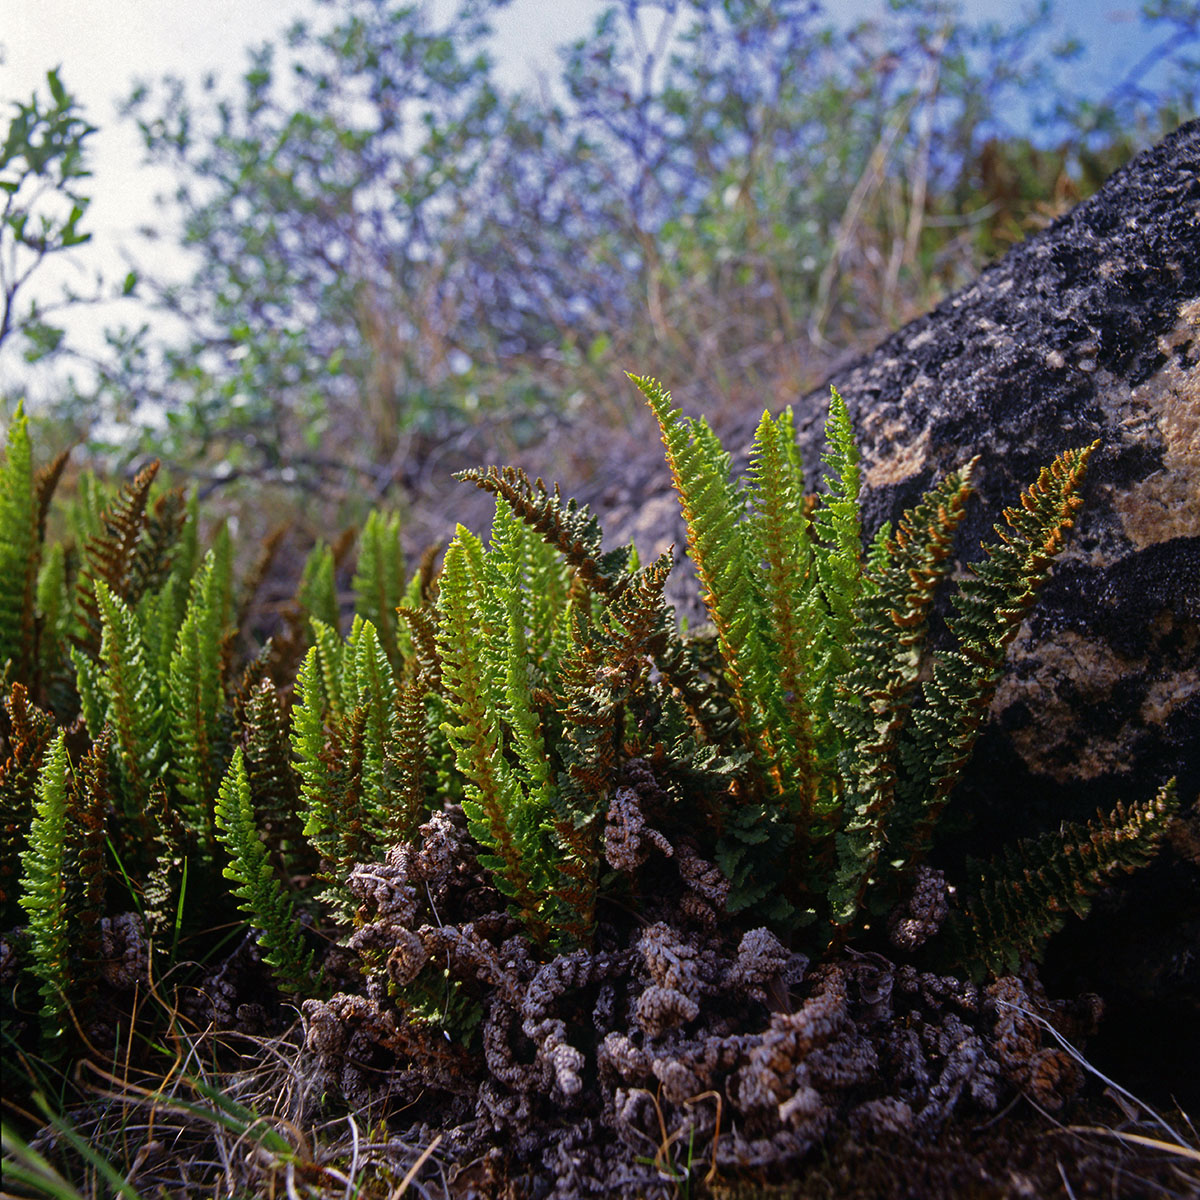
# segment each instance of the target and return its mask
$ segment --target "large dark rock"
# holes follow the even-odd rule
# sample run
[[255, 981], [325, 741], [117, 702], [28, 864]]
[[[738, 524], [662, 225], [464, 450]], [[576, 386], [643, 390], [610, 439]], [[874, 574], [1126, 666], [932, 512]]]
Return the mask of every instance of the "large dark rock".
[[[1200, 770], [1200, 122], [1191, 122], [1117, 172], [1098, 193], [984, 271], [976, 282], [893, 335], [832, 379], [848, 403], [864, 454], [866, 526], [894, 517], [948, 470], [979, 453], [978, 496], [958, 540], [960, 562], [976, 558], [1002, 512], [1058, 451], [1098, 440], [1076, 526], [1016, 643], [958, 805], [971, 819], [966, 848], [989, 851], [999, 842], [1150, 794], [1169, 776], [1177, 776], [1184, 807], [1195, 809]], [[1174, 1031], [1185, 1014], [1192, 1025], [1192, 1063], [1200, 1059], [1200, 888], [1195, 838], [1183, 834], [1142, 879], [1102, 899], [1102, 940], [1090, 947], [1104, 962], [1063, 965], [1063, 974], [1134, 1005], [1169, 996]], [[662, 468], [635, 478], [637, 493], [621, 497], [604, 523], [614, 540], [635, 537], [646, 554], [685, 539]], [[792, 402], [805, 459], [816, 478], [828, 390], [827, 385]], [[748, 447], [759, 413], [749, 413], [725, 444]], [[685, 612], [696, 604], [685, 577], [673, 597]]]

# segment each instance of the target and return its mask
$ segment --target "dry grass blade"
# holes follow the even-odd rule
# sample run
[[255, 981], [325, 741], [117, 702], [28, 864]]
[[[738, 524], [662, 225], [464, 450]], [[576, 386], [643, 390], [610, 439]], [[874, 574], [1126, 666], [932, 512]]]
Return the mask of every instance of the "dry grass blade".
[[1077, 1133], [1087, 1133], [1100, 1135], [1158, 1150], [1200, 1163], [1200, 1150], [1182, 1144], [1099, 1126], [1068, 1126], [1067, 1131]]
[[443, 1135], [439, 1133], [427, 1145], [406, 1173], [397, 1188], [390, 1195], [388, 1200], [397, 1200], [406, 1194], [408, 1188], [424, 1165], [428, 1160], [442, 1140]]
[[1049, 1032], [1065, 1051], [1084, 1069], [1149, 1116], [1150, 1120], [1166, 1132], [1173, 1140], [1172, 1144], [1187, 1149], [1186, 1140], [1174, 1129], [1153, 1108], [1107, 1077], [1083, 1057], [1081, 1053], [1050, 1024], [1044, 1017], [1021, 1006], [1004, 1001], [997, 1001], [1001, 1006], [1011, 1008], [1038, 1024], [1044, 1031]]

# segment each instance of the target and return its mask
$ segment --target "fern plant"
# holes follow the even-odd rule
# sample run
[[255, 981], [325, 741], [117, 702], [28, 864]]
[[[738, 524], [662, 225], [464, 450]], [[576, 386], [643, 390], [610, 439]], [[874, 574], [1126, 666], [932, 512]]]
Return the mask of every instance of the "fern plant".
[[0, 470], [0, 670], [6, 669], [15, 679], [21, 673], [33, 644], [34, 632], [34, 595], [39, 562], [33, 465], [27, 418], [22, 404], [18, 404], [8, 434], [5, 465]]
[[[111, 494], [85, 474], [68, 521], [75, 543], [46, 545], [46, 510], [62, 461], [35, 473], [23, 413], [13, 425], [0, 478], [0, 645], [5, 646], [4, 761], [0, 766], [4, 902], [25, 912], [47, 1036], [96, 984], [100, 924], [126, 896], [159, 946], [239, 911], [257, 935], [281, 990], [299, 997], [321, 988], [320, 965], [304, 950], [300, 907], [326, 932], [350, 937], [366, 918], [346, 880], [359, 863], [380, 863], [448, 801], [461, 803], [478, 865], [540, 957], [589, 948], [606, 899], [637, 912], [652, 881], [630, 828], [631, 779], [648, 842], [693, 864], [715, 861], [729, 885], [705, 885], [737, 920], [768, 922], [784, 937], [836, 946], [901, 898], [924, 858], [979, 731], [1010, 643], [1070, 526], [1091, 447], [1062, 453], [1005, 515], [999, 537], [952, 597], [951, 648], [931, 652], [925, 643], [929, 613], [970, 494], [970, 462], [863, 546], [858, 456], [845, 404], [832, 392], [821, 495], [807, 492], [790, 413], [762, 417], [744, 481], [706, 422], [687, 419], [655, 380], [636, 379], [660, 426], [713, 634], [684, 636], [662, 596], [673, 556], [642, 566], [632, 548], [605, 550], [598, 520], [585, 508], [513, 468], [463, 472], [497, 501], [487, 540], [459, 526], [438, 575], [428, 554], [406, 584], [396, 518], [372, 513], [350, 566], [351, 538], [313, 551], [301, 577], [291, 648], [235, 666], [238, 613], [228, 532], [201, 551], [196, 501], [157, 486], [154, 466]], [[1005, 971], [1039, 946], [1111, 876], [1146, 861], [1175, 809], [1173, 791], [972, 866], [942, 943], [956, 970]], [[406, 984], [410, 1012], [479, 1012], [475, 998], [446, 994], [435, 963]], [[303, 657], [296, 679], [271, 675]], [[315, 875], [324, 907], [315, 907], [306, 882]], [[344, 598], [357, 607], [344, 636]]]
[[66, 985], [70, 963], [67, 903], [68, 871], [68, 794], [70, 787], [70, 766], [65, 744], [65, 734], [60, 732], [48, 749], [39, 778], [35, 810], [29, 833], [29, 848], [20, 855], [23, 868], [21, 906], [28, 914], [34, 974], [38, 977], [43, 1002], [40, 1014], [44, 1038], [52, 1046], [61, 1038], [67, 1003]]
[[303, 930], [295, 918], [292, 904], [268, 860], [268, 851], [259, 837], [243, 750], [239, 746], [220, 785], [215, 811], [218, 833], [229, 854], [230, 861], [224, 870], [225, 876], [237, 883], [233, 893], [241, 902], [241, 908], [259, 934], [259, 941], [265, 951], [264, 958], [285, 990], [292, 994], [311, 995], [319, 984], [319, 973], [314, 968], [313, 951], [303, 952]]

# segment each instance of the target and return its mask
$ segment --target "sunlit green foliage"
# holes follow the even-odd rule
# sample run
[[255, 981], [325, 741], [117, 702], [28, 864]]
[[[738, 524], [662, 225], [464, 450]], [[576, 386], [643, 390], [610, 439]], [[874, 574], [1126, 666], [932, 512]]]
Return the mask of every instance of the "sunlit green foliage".
[[[436, 578], [427, 559], [406, 584], [395, 517], [372, 512], [349, 564], [350, 537], [310, 555], [292, 612], [307, 624], [309, 645], [293, 682], [291, 651], [234, 662], [235, 591], [230, 536], [223, 525], [203, 555], [194, 529], [198, 509], [175, 490], [155, 491], [155, 464], [105, 500], [88, 480], [74, 522], [82, 551], [43, 546], [50, 482], [39, 483], [23, 426], [4, 465], [6, 541], [27, 565], [11, 623], [29, 622], [44, 635], [9, 659], [3, 728], [12, 750], [0, 773], [6, 909], [18, 878], [46, 1034], [58, 1045], [67, 1010], [98, 994], [104, 923], [133, 898], [158, 971], [175, 963], [181, 941], [243, 914], [283, 992], [302, 997], [322, 986], [303, 922], [323, 936], [353, 939], [365, 918], [351, 880], [356, 871], [393, 871], [391, 854], [449, 801], [461, 803], [477, 866], [539, 955], [590, 948], [603, 899], [638, 905], [638, 848], [612, 841], [630, 770], [653, 776], [654, 836], [661, 849], [684, 837], [729, 880], [726, 909], [818, 948], [852, 939], [875, 911], [896, 905], [925, 855], [977, 735], [1011, 641], [1071, 524], [1091, 447], [1062, 453], [1004, 516], [1005, 527], [953, 596], [952, 649], [927, 650], [927, 617], [970, 492], [969, 463], [863, 546], [857, 451], [845, 405], [832, 393], [821, 493], [807, 494], [790, 413], [762, 417], [744, 481], [707, 423], [685, 417], [655, 380], [636, 379], [659, 423], [713, 631], [710, 642], [682, 636], [662, 595], [673, 556], [640, 566], [631, 547], [607, 550], [590, 511], [513, 469], [468, 470], [463, 477], [496, 496], [488, 540], [459, 525]], [[943, 948], [960, 971], [1006, 970], [1058, 928], [1064, 905], [1081, 914], [1105, 879], [1146, 862], [1174, 809], [1169, 787], [1155, 799], [1008, 853], [966, 887]], [[432, 965], [405, 984], [412, 1014], [462, 1013], [466, 1033], [479, 1015], [470, 996], [446, 996]], [[351, 576], [357, 605], [392, 630], [387, 644], [373, 618], [355, 611], [343, 636], [338, 574]], [[75, 671], [73, 693], [55, 678], [65, 645]]]

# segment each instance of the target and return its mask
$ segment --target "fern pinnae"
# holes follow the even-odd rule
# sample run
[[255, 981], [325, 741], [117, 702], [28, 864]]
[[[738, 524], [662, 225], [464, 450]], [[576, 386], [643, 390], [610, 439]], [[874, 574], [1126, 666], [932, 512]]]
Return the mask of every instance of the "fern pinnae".
[[1110, 814], [1100, 813], [1085, 823], [1065, 823], [1062, 829], [1010, 846], [985, 864], [973, 863], [975, 878], [966, 890], [968, 898], [951, 914], [949, 943], [956, 963], [967, 966], [974, 977], [1018, 971], [1025, 957], [1039, 958], [1047, 939], [1063, 927], [1070, 912], [1081, 918], [1089, 913], [1092, 897], [1114, 877], [1140, 868], [1152, 859], [1178, 806], [1174, 780], [1170, 781], [1149, 801], [1128, 806], [1119, 803]]
[[763, 739], [766, 726], [761, 679], [768, 669], [761, 640], [760, 602], [754, 591], [754, 563], [742, 521], [744, 498], [728, 479], [729, 461], [705, 423], [688, 421], [672, 404], [670, 395], [657, 380], [630, 376], [646, 398], [659, 423], [668, 462], [688, 530], [688, 545], [703, 592], [703, 599], [717, 633], [735, 706], [749, 747], [769, 769], [771, 757]]
[[254, 806], [268, 839], [269, 847], [284, 875], [289, 877], [308, 868], [311, 849], [303, 838], [298, 774], [292, 763], [288, 723], [277, 688], [270, 677], [263, 677], [248, 688], [239, 724], [244, 745], [244, 760]]
[[19, 905], [28, 913], [33, 971], [40, 981], [39, 992], [43, 1001], [40, 1017], [44, 1037], [50, 1046], [60, 1046], [70, 977], [69, 962], [70, 952], [67, 901], [68, 792], [70, 787], [70, 763], [65, 744], [65, 732], [60, 731], [46, 752], [39, 775], [34, 813], [28, 836], [29, 848], [20, 855], [23, 869]]
[[33, 487], [35, 502], [37, 537], [39, 541], [44, 543], [49, 512], [51, 502], [60, 482], [71, 453], [69, 449], [60, 452], [54, 459], [37, 470], [35, 474]]
[[399, 685], [396, 704], [396, 734], [388, 750], [389, 802], [387, 808], [387, 839], [389, 845], [412, 840], [427, 806], [427, 778], [429, 771], [430, 748], [427, 733], [426, 689], [420, 682], [404, 682]]
[[407, 627], [410, 652], [405, 663], [406, 678], [417, 681], [434, 693], [439, 691], [441, 684], [441, 667], [437, 644], [437, 625], [436, 612], [432, 605], [414, 607], [403, 604], [397, 611]]
[[503, 707], [506, 722], [512, 734], [513, 749], [530, 785], [532, 804], [543, 808], [549, 805], [553, 792], [553, 777], [540, 719], [533, 701], [530, 677], [531, 661], [529, 634], [537, 626], [531, 603], [540, 581], [530, 578], [525, 527], [505, 505], [498, 502], [492, 530], [491, 549], [488, 560], [496, 575], [494, 591], [504, 612], [498, 667], [504, 671]]
[[40, 549], [31, 442], [23, 402], [19, 402], [8, 432], [4, 465], [0, 469], [0, 672], [7, 662], [13, 664], [12, 681], [23, 681], [29, 674], [34, 643], [34, 606]]
[[[390, 662], [373, 623], [364, 620], [353, 643], [354, 691], [353, 704], [365, 709], [362, 797], [370, 815], [370, 823], [381, 834], [388, 802], [385, 781], [385, 759], [394, 737], [397, 723], [397, 689]], [[352, 657], [348, 642], [347, 665]]]
[[404, 559], [401, 544], [399, 515], [372, 510], [365, 521], [360, 537], [356, 569], [352, 583], [355, 596], [355, 610], [372, 622], [389, 660], [398, 671], [400, 663], [396, 616], [396, 609], [404, 601]]
[[221, 769], [217, 748], [220, 716], [224, 705], [222, 658], [226, 596], [216, 554], [210, 550], [192, 586], [191, 594], [168, 670], [168, 708], [173, 770], [193, 828], [208, 843], [213, 835], [212, 803]]
[[860, 458], [846, 404], [833, 387], [825, 430], [827, 448], [823, 456], [827, 489], [819, 499], [813, 514], [815, 576], [823, 607], [817, 634], [807, 700], [814, 719], [814, 741], [823, 774], [832, 775], [835, 769], [837, 738], [832, 723], [837, 681], [846, 671], [854, 618], [853, 612], [863, 585], [862, 532], [859, 511], [859, 496], [861, 484]]
[[3, 702], [9, 726], [8, 755], [0, 763], [0, 915], [7, 926], [15, 914], [8, 909], [15, 900], [15, 886], [20, 870], [19, 848], [27, 842], [27, 832], [34, 813], [39, 778], [44, 756], [55, 735], [53, 718], [31, 702], [28, 687], [17, 681]]
[[311, 620], [316, 619], [335, 630], [339, 628], [340, 612], [336, 587], [336, 572], [334, 554], [331, 548], [322, 542], [313, 547], [305, 562], [298, 591], [298, 602], [303, 612]]
[[525, 472], [513, 467], [476, 469], [456, 473], [456, 478], [470, 482], [504, 500], [516, 515], [563, 555], [587, 589], [612, 598], [626, 586], [627, 551], [622, 550], [602, 551], [602, 534], [598, 520], [586, 506], [580, 506], [572, 499], [564, 503], [557, 485], [551, 493], [540, 478], [531, 482]]
[[755, 535], [755, 548], [761, 558], [759, 581], [765, 615], [769, 614], [775, 654], [765, 690], [771, 695], [781, 773], [787, 802], [803, 831], [808, 829], [814, 814], [817, 786], [813, 754], [813, 732], [806, 697], [812, 666], [812, 645], [815, 614], [812, 547], [801, 473], [795, 447], [790, 409], [777, 423], [764, 411], [751, 453], [751, 503], [755, 512], [750, 527]]
[[541, 904], [533, 879], [537, 855], [530, 856], [523, 810], [526, 806], [519, 785], [504, 756], [502, 735], [496, 723], [497, 704], [492, 685], [481, 670], [486, 632], [480, 629], [481, 614], [475, 586], [483, 570], [478, 540], [460, 527], [445, 554], [439, 594], [439, 650], [444, 688], [455, 719], [442, 725], [455, 750], [458, 769], [469, 783], [463, 805], [472, 834], [491, 852], [483, 859], [537, 941], [545, 944], [550, 931], [539, 911]]
[[187, 505], [182, 489], [176, 488], [158, 495], [153, 504], [147, 503], [141, 521], [141, 527], [129, 553], [125, 585], [121, 595], [131, 607], [135, 607], [143, 597], [157, 590], [172, 570], [176, 547], [188, 516]]
[[56, 709], [67, 707], [61, 696], [63, 680], [67, 673], [69, 658], [66, 651], [71, 619], [71, 595], [68, 589], [66, 551], [61, 543], [55, 542], [45, 548], [36, 584], [36, 607], [40, 622], [38, 642], [37, 684]]
[[317, 682], [319, 690], [313, 693], [311, 700], [323, 710], [327, 710], [336, 717], [344, 717], [346, 709], [344, 682], [346, 676], [344, 659], [348, 648], [336, 629], [315, 616], [310, 618], [313, 642], [311, 657], [314, 669], [313, 679]]
[[885, 824], [893, 806], [897, 767], [896, 747], [914, 695], [929, 612], [937, 588], [950, 566], [953, 539], [971, 493], [970, 478], [976, 459], [949, 475], [900, 519], [895, 535], [876, 545], [869, 557], [870, 571], [855, 611], [856, 636], [849, 648], [847, 668], [839, 681], [833, 719], [840, 741], [838, 760], [842, 828], [837, 840], [838, 872], [828, 894], [835, 923], [844, 927], [857, 915], [883, 845]]
[[310, 995], [314, 984], [313, 953], [303, 953], [303, 930], [295, 919], [292, 905], [271, 868], [267, 851], [258, 834], [243, 752], [239, 746], [220, 785], [215, 810], [217, 832], [231, 859], [222, 873], [237, 884], [232, 893], [242, 901], [240, 907], [258, 933], [258, 941], [265, 951], [264, 960], [272, 969], [282, 989], [291, 994]]
[[151, 667], [147, 660], [141, 630], [135, 616], [103, 579], [97, 578], [94, 585], [102, 632], [99, 660], [104, 669], [100, 684], [106, 703], [106, 720], [112, 726], [121, 764], [121, 775], [125, 785], [125, 807], [127, 812], [141, 811], [151, 784], [164, 767], [164, 754], [161, 699]]
[[99, 652], [101, 625], [98, 586], [103, 583], [122, 603], [128, 599], [132, 564], [145, 524], [145, 516], [150, 490], [159, 470], [157, 459], [143, 469], [133, 480], [126, 484], [98, 518], [99, 529], [90, 535], [83, 546], [81, 568], [78, 579], [76, 604], [77, 624], [75, 637], [78, 645], [94, 656]]
[[970, 566], [971, 577], [964, 580], [951, 600], [956, 613], [947, 623], [959, 646], [935, 656], [931, 679], [922, 686], [923, 704], [915, 713], [900, 748], [905, 774], [899, 790], [892, 843], [909, 862], [917, 861], [927, 847], [935, 825], [973, 749], [1000, 677], [1007, 648], [1017, 634], [1083, 499], [1078, 495], [1095, 444], [1061, 453], [1022, 494], [1019, 506], [1003, 511], [1007, 528], [996, 526], [1000, 544], [985, 546], [986, 559]]
[[298, 672], [292, 711], [292, 745], [301, 781], [300, 789], [305, 815], [303, 834], [320, 854], [331, 858], [333, 841], [336, 837], [335, 818], [332, 803], [333, 785], [326, 752], [326, 713], [328, 708], [318, 646], [313, 646], [307, 653]]

